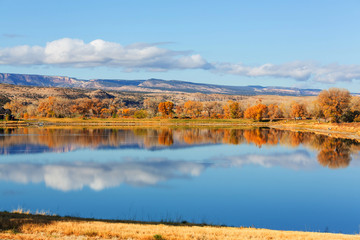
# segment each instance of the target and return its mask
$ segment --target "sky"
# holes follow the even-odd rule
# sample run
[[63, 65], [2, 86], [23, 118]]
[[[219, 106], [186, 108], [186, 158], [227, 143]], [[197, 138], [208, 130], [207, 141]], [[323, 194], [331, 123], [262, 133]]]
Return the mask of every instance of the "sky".
[[44, 75], [67, 76], [82, 79], [147, 79], [154, 78], [236, 86], [253, 85], [327, 89], [331, 87], [347, 88], [352, 92], [360, 92], [360, 40], [359, 21], [360, 1], [356, 0], [305, 0], [301, 1], [289, 0], [254, 0], [250, 1], [232, 0], [223, 1], [201, 0], [105, 0], [101, 1], [87, 0], [54, 0], [50, 1], [38, 0], [0, 0], [0, 73], [40, 74]]

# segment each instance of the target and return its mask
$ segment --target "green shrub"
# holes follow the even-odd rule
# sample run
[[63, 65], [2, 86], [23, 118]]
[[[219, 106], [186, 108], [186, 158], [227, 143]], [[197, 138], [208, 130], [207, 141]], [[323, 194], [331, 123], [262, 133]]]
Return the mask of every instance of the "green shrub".
[[155, 240], [164, 240], [166, 239], [161, 236], [162, 235], [157, 234], [153, 236]]
[[147, 116], [147, 112], [144, 110], [137, 110], [136, 112], [135, 110], [134, 117], [136, 118], [143, 119], [141, 118], [146, 118]]

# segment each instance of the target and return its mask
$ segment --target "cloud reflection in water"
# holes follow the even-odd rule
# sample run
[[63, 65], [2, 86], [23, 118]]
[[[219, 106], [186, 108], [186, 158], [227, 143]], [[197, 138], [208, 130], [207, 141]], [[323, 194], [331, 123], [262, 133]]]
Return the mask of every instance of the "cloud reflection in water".
[[106, 188], [119, 186], [123, 183], [135, 186], [144, 186], [153, 185], [174, 179], [186, 178], [190, 178], [198, 176], [208, 168], [223, 168], [240, 167], [251, 164], [266, 167], [279, 166], [292, 169], [307, 169], [317, 167], [316, 161], [312, 159], [309, 153], [305, 151], [294, 151], [296, 152], [269, 155], [253, 154], [210, 159], [200, 162], [182, 161], [178, 161], [166, 159], [148, 159], [145, 161], [136, 161], [127, 159], [125, 162], [110, 162], [106, 163], [90, 162], [84, 162], [80, 161], [74, 162], [44, 164], [34, 163], [10, 163], [0, 164], [0, 180], [10, 181], [24, 184], [31, 183], [39, 183], [44, 182], [47, 187], [63, 191], [80, 190], [86, 187], [99, 191]]
[[200, 175], [205, 168], [207, 164], [182, 161], [172, 161], [161, 159], [149, 159], [149, 161], [143, 162], [112, 162], [108, 163], [84, 162], [79, 162], [47, 164], [15, 163], [0, 164], [0, 179], [20, 183], [37, 183], [44, 182], [46, 186], [62, 191], [79, 190], [86, 186], [94, 190], [102, 190], [106, 188], [118, 186], [124, 183], [137, 186], [152, 185], [156, 184], [161, 181], [179, 178], [185, 178]]

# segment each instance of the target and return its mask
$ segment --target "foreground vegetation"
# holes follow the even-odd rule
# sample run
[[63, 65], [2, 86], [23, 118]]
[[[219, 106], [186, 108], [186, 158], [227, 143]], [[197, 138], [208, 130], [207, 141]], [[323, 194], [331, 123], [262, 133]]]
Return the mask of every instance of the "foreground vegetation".
[[185, 240], [196, 239], [200, 240], [241, 239], [255, 239], [259, 240], [272, 239], [324, 239], [335, 240], [360, 239], [359, 235], [332, 234], [328, 233], [285, 231], [281, 231], [251, 228], [242, 228], [190, 224], [186, 222], [178, 223], [153, 223], [141, 222], [100, 220], [53, 216], [39, 215], [35, 215], [27, 213], [14, 213], [0, 212], [0, 239], [21, 239], [25, 240], [46, 239], [115, 239], [138, 240]]

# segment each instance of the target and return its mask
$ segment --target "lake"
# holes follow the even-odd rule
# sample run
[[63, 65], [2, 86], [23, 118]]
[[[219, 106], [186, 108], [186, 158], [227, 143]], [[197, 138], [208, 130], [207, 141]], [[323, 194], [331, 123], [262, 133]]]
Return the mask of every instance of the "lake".
[[360, 193], [358, 185], [360, 181], [360, 145], [357, 141], [307, 133], [266, 128], [250, 129], [162, 127], [154, 128], [81, 128], [37, 128], [0, 128], [0, 211], [10, 211], [19, 208], [33, 212], [42, 211], [63, 216], [150, 221], [183, 221], [233, 226], [250, 226], [272, 229], [352, 233], [358, 233], [360, 226]]

